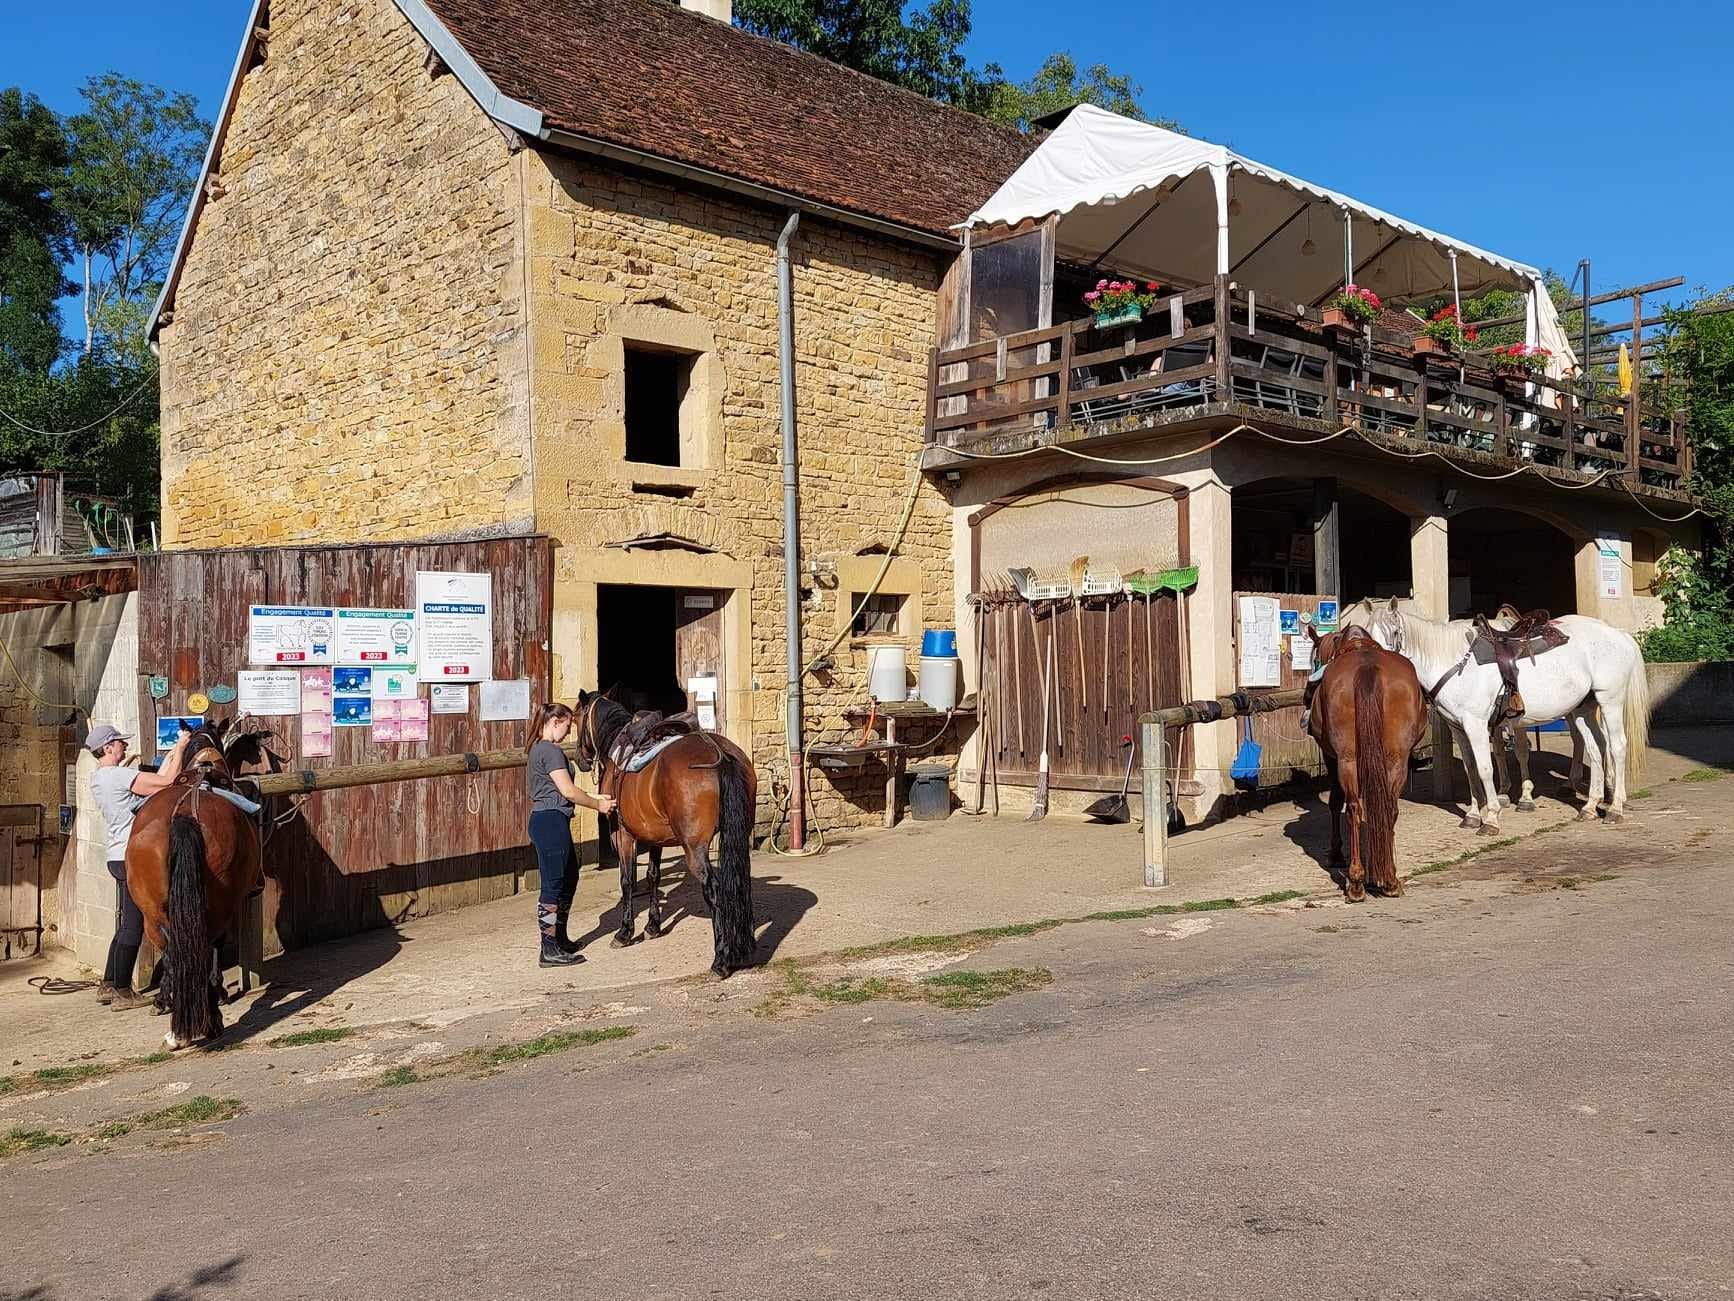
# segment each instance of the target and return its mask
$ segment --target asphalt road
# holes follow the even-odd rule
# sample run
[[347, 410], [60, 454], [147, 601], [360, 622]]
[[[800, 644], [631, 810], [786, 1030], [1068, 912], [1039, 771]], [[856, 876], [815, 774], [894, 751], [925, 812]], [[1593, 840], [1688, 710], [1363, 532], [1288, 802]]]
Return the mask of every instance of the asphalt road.
[[976, 954], [974, 966], [1047, 966], [1053, 985], [968, 1013], [880, 1001], [770, 1019], [738, 1013], [526, 1063], [484, 1078], [457, 1075], [396, 1090], [352, 1089], [241, 1117], [201, 1141], [2, 1166], [0, 1297], [695, 1297], [766, 1298], [1160, 1297], [1681, 1298], [1726, 1295], [1734, 1283], [1734, 1119], [1729, 1090], [1734, 996], [1727, 834], [1702, 830], [1668, 848], [1637, 830], [1551, 836], [1414, 885], [1405, 899], [1287, 912], [1214, 914], [1066, 928]]

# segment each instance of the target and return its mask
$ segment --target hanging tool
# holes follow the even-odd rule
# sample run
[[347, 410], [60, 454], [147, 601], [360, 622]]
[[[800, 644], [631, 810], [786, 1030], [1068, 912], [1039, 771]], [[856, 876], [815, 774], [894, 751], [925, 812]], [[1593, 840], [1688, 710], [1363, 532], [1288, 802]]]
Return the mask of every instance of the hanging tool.
[[1037, 784], [1034, 801], [1025, 821], [1041, 820], [1046, 817], [1049, 791], [1049, 758], [1047, 748], [1047, 736], [1049, 717], [1049, 686], [1051, 681], [1053, 664], [1053, 644], [1050, 638], [1043, 678], [1043, 715], [1042, 748], [1040, 753]]
[[1135, 709], [1133, 697], [1133, 626], [1131, 606], [1133, 602], [1128, 594], [1125, 601], [1126, 623], [1125, 634], [1126, 656], [1126, 698], [1129, 708]]
[[1071, 570], [1071, 576], [1079, 660], [1081, 703], [1083, 712], [1087, 714], [1089, 707], [1087, 690], [1088, 666], [1084, 648], [1081, 591], [1088, 568], [1088, 556], [1073, 559]]
[[1122, 789], [1118, 796], [1105, 796], [1090, 804], [1084, 811], [1086, 816], [1099, 821], [1111, 823], [1123, 823], [1130, 820], [1129, 807], [1127, 797], [1134, 753], [1133, 737], [1123, 736], [1121, 743], [1127, 754]]
[[984, 805], [988, 742], [990, 729], [990, 693], [986, 672], [985, 649], [985, 625], [986, 607], [984, 598], [978, 593], [975, 623], [977, 658], [977, 723], [976, 736], [978, 755], [976, 787], [972, 815], [980, 816]]

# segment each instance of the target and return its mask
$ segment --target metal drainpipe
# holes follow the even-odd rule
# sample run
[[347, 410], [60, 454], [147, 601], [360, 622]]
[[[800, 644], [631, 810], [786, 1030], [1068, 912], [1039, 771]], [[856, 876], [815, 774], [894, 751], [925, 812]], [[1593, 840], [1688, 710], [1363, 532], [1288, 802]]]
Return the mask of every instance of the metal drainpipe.
[[804, 807], [803, 680], [799, 569], [798, 473], [794, 383], [794, 335], [791, 268], [789, 246], [800, 220], [799, 212], [791, 212], [777, 241], [776, 260], [780, 338], [779, 343], [784, 504], [783, 539], [788, 668], [787, 673], [787, 735], [790, 770], [789, 817], [789, 848], [796, 851], [804, 847]]

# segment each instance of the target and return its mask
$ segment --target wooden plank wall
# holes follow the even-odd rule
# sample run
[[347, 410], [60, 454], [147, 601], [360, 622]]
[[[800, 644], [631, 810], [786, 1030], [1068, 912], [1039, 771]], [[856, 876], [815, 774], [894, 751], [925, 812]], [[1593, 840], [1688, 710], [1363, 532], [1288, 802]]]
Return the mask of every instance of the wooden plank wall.
[[[458, 543], [172, 552], [140, 557], [139, 694], [144, 746], [151, 745], [156, 716], [186, 713], [187, 694], [221, 683], [233, 686], [246, 661], [250, 604], [396, 607], [413, 605], [417, 571], [489, 572], [494, 578], [494, 677], [532, 680], [532, 705], [551, 689], [552, 542], [543, 536]], [[265, 927], [268, 953], [512, 894], [536, 865], [526, 837], [527, 806], [522, 772], [504, 771], [311, 794], [293, 820], [276, 830], [266, 847]], [[525, 723], [480, 723], [477, 689], [472, 685], [469, 715], [431, 715], [428, 743], [373, 743], [369, 727], [336, 728], [330, 758], [303, 759], [297, 718], [273, 719], [292, 768], [313, 768], [503, 748], [523, 744]], [[167, 675], [171, 694], [160, 703], [148, 695], [148, 676]], [[235, 709], [213, 705], [215, 717]]]
[[[1136, 735], [1138, 714], [1184, 703], [1180, 679], [1177, 604], [1172, 591], [1150, 597], [1147, 624], [1145, 598], [1125, 595], [1039, 604], [1013, 602], [991, 606], [985, 622], [985, 676], [1000, 687], [1001, 705], [994, 717], [1001, 782], [1014, 785], [1034, 785], [1042, 746], [1043, 664], [1050, 642], [1053, 648], [1058, 707], [1050, 703], [1049, 761], [1052, 785], [1060, 789], [1119, 790], [1127, 761], [1120, 739]], [[1180, 729], [1174, 729], [1169, 745], [1178, 747]], [[1106, 694], [1102, 687], [1106, 653]]]
[[[1297, 771], [1316, 776], [1324, 771], [1322, 755], [1314, 742], [1300, 730], [1300, 707], [1292, 707], [1252, 716], [1252, 738], [1262, 746], [1260, 787], [1279, 785], [1293, 779]], [[1335, 599], [1327, 595], [1236, 591], [1233, 595], [1237, 684], [1239, 660], [1239, 603], [1242, 595], [1275, 598], [1281, 609], [1315, 613], [1320, 602]], [[1256, 696], [1303, 687], [1309, 674], [1293, 670], [1285, 637], [1282, 681], [1277, 687], [1249, 688], [1247, 694]]]

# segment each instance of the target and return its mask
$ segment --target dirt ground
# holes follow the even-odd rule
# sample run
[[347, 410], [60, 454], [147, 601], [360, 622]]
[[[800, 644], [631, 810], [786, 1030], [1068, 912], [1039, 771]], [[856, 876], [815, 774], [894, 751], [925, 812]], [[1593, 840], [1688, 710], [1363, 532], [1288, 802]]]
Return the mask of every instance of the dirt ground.
[[[1040, 823], [963, 816], [858, 835], [814, 858], [755, 855], [754, 886], [762, 961], [805, 957], [892, 939], [1225, 898], [1243, 901], [1287, 891], [1329, 900], [1336, 889], [1323, 868], [1330, 820], [1320, 797], [1285, 802], [1172, 838], [1169, 887], [1143, 888], [1141, 829], [1052, 816]], [[526, 895], [425, 918], [284, 955], [267, 964], [265, 986], [225, 1008], [229, 1044], [240, 1044], [314, 1030], [415, 1024], [464, 1038], [463, 1024], [703, 974], [710, 960], [710, 927], [676, 857], [663, 878], [671, 929], [663, 938], [616, 950], [606, 943], [618, 920], [618, 877], [586, 869], [574, 910], [574, 933], [584, 937], [586, 963], [566, 969], [540, 969], [535, 962], [534, 899]], [[158, 1051], [166, 1022], [147, 1009], [116, 1013], [95, 1004], [90, 973], [59, 950], [41, 959], [0, 965], [0, 1074], [147, 1056]], [[1405, 873], [1485, 848], [1489, 841], [1459, 827], [1460, 810], [1406, 800], [1398, 823], [1398, 862]], [[1674, 729], [1654, 737], [1646, 783], [1653, 788], [1694, 769], [1734, 762], [1734, 729]], [[1506, 810], [1502, 834], [1519, 837], [1568, 822], [1576, 811], [1556, 790], [1569, 754], [1563, 736], [1553, 735], [1536, 763], [1540, 808], [1529, 815]], [[1597, 827], [1609, 852], [1618, 856], [1645, 835], [1636, 824]]]

